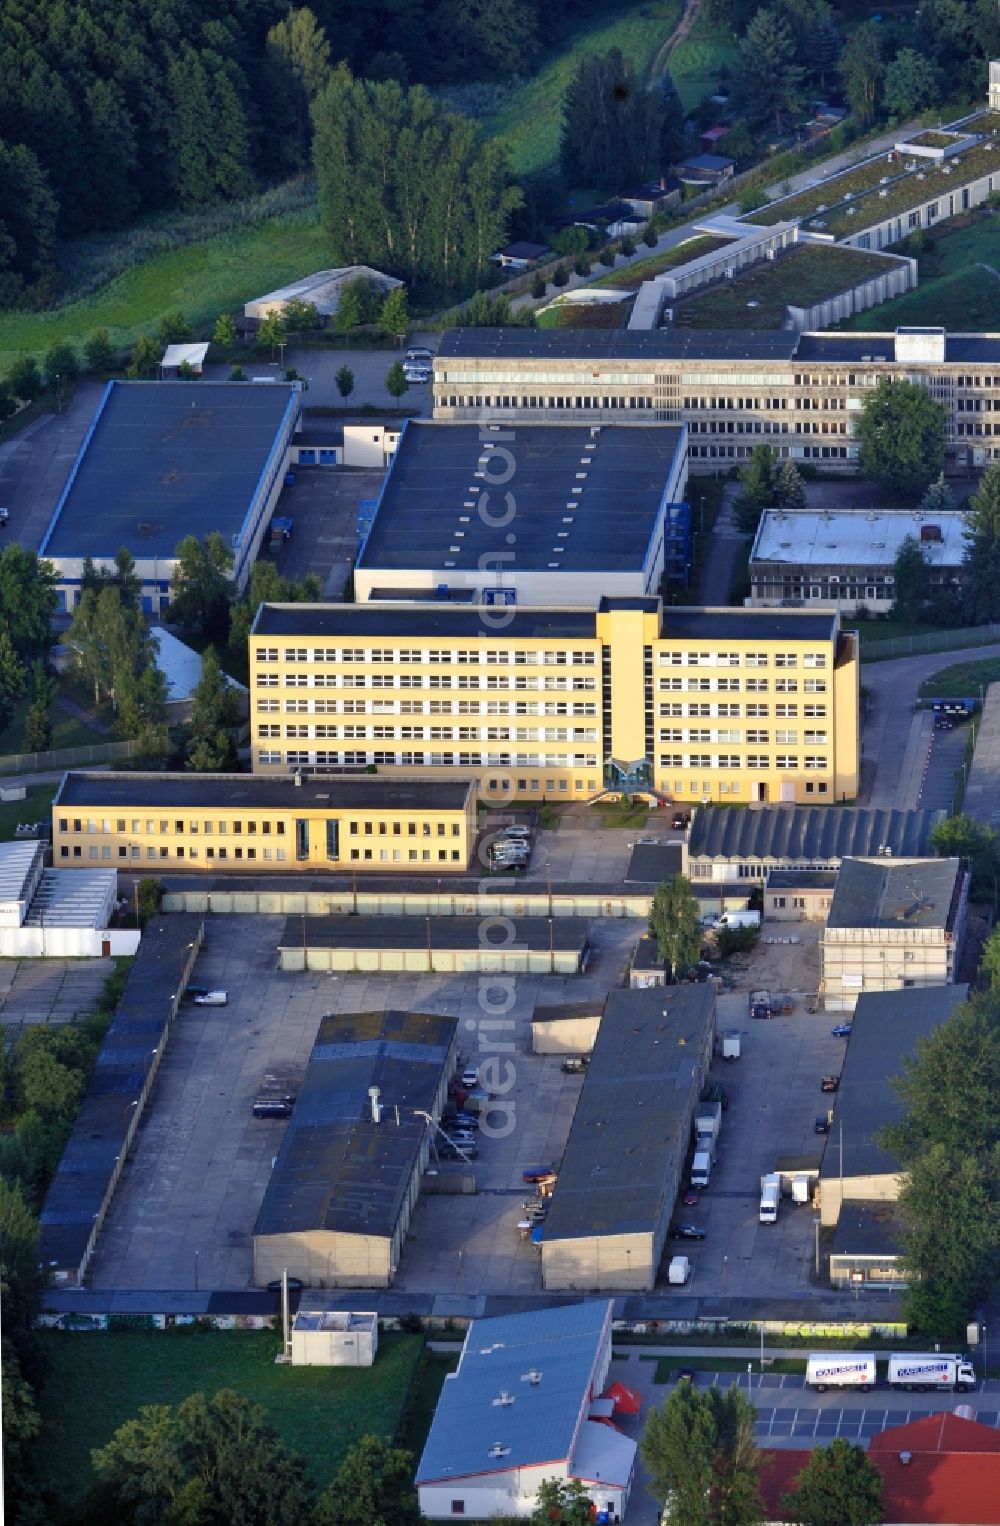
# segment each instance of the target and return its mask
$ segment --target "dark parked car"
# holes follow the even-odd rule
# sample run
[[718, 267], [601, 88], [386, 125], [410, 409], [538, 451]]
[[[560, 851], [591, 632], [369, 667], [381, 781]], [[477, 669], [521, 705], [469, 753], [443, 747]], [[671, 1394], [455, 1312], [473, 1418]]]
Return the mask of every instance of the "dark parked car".
[[437, 1143], [438, 1154], [441, 1159], [453, 1161], [473, 1160], [478, 1157], [478, 1147], [472, 1144], [460, 1146], [453, 1144], [442, 1142]]
[[697, 1206], [700, 1200], [700, 1195], [698, 1190], [694, 1188], [686, 1188], [681, 1195], [681, 1201], [684, 1206]]
[[671, 1230], [671, 1237], [675, 1239], [702, 1240], [706, 1239], [706, 1231], [700, 1227], [687, 1223], [677, 1223]]
[[820, 1115], [815, 1118], [814, 1131], [817, 1135], [829, 1135], [830, 1125], [827, 1115]]
[[839, 1077], [834, 1075], [824, 1075], [821, 1080], [821, 1091], [825, 1093], [832, 1093], [837, 1091], [839, 1086]]
[[685, 830], [690, 824], [691, 816], [690, 812], [677, 811], [673, 815], [671, 821], [671, 827], [675, 830]]
[[686, 1381], [693, 1383], [695, 1379], [695, 1369], [685, 1367], [677, 1370], [676, 1377], [676, 1382]]

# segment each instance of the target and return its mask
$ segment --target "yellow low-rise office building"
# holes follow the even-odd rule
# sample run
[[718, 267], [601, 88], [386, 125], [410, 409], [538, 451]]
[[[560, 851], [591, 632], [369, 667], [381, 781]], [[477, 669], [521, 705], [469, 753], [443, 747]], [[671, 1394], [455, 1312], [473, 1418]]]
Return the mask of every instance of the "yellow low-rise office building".
[[589, 799], [610, 788], [690, 802], [839, 802], [855, 796], [858, 779], [858, 653], [856, 636], [841, 631], [837, 612], [664, 608], [656, 597], [602, 599], [598, 609], [493, 609], [435, 603], [339, 605], [262, 605], [249, 637], [255, 774], [314, 774], [362, 766], [438, 780], [459, 772], [473, 776], [485, 798]]
[[469, 778], [415, 782], [370, 776], [317, 779], [291, 775], [283, 779], [233, 774], [68, 772], [57, 791], [52, 808], [53, 863], [58, 867], [113, 867], [159, 873], [169, 870], [206, 871], [356, 871], [431, 873], [467, 870], [477, 834], [475, 787]]

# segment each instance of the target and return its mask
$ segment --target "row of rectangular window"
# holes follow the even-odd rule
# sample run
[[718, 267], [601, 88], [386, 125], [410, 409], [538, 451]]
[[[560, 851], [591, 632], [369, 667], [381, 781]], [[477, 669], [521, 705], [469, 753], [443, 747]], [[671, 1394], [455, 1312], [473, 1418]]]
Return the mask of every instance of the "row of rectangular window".
[[576, 677], [572, 680], [546, 680], [514, 678], [513, 686], [509, 677], [471, 675], [365, 674], [343, 674], [335, 672], [286, 672], [282, 674], [257, 671], [253, 680], [255, 688], [330, 688], [334, 689], [385, 688], [444, 690], [452, 689], [481, 691], [539, 690], [575, 692], [592, 692], [597, 687], [595, 678]]
[[166, 835], [172, 830], [175, 834], [196, 835], [242, 835], [245, 827], [247, 835], [284, 835], [286, 830], [285, 821], [221, 821], [186, 819], [174, 819], [172, 827], [170, 819], [130, 818], [116, 818], [113, 826], [111, 819], [76, 818], [60, 817], [56, 823], [57, 831], [94, 834], [124, 833], [128, 829], [133, 835]]
[[[770, 731], [761, 729], [733, 730], [717, 730], [713, 728], [661, 728], [659, 735], [659, 741], [715, 742], [720, 743], [756, 745], [769, 745], [772, 739]], [[774, 732], [774, 743], [798, 745], [800, 738], [797, 730], [778, 730]], [[806, 730], [802, 739], [806, 745], [827, 745], [828, 737], [826, 731]]]
[[376, 724], [372, 725], [288, 724], [259, 724], [256, 731], [260, 739], [286, 739], [351, 740], [371, 738], [378, 740], [484, 741], [565, 742], [592, 742], [598, 740], [595, 728], [480, 726], [425, 726]]
[[250, 653], [258, 663], [308, 663], [335, 663], [479, 665], [595, 666], [596, 655], [593, 650], [550, 650], [478, 649], [314, 648], [258, 648]]
[[[674, 716], [733, 718], [769, 718], [771, 707], [768, 703], [748, 703], [744, 705], [728, 702], [685, 702], [672, 701], [659, 703], [658, 712], [661, 717]], [[797, 703], [778, 702], [773, 706], [775, 718], [798, 719], [800, 707]], [[805, 718], [826, 719], [827, 707], [821, 703], [806, 703], [801, 706], [801, 712]]]
[[[167, 846], [153, 847], [146, 848], [146, 860], [167, 861], [171, 856], [178, 861], [195, 861], [200, 857], [197, 849], [180, 846], [172, 851]], [[436, 860], [431, 849], [407, 849], [406, 862], [462, 862], [460, 850], [437, 849]], [[237, 847], [232, 850], [233, 860], [257, 861], [259, 852], [254, 847]], [[378, 862], [403, 862], [403, 849], [379, 849]], [[117, 858], [137, 860], [143, 856], [141, 847], [120, 845], [117, 850]], [[286, 861], [285, 849], [263, 848], [260, 854], [261, 861]], [[88, 849], [88, 860], [110, 860], [112, 855], [110, 846], [99, 847], [93, 846]], [[227, 861], [230, 852], [226, 847], [214, 848], [210, 846], [204, 850], [206, 860]], [[78, 845], [61, 845], [60, 858], [83, 858], [83, 848]], [[373, 859], [373, 849], [350, 849], [349, 857], [350, 861], [369, 861]]]
[[489, 716], [537, 716], [597, 717], [596, 702], [471, 700], [381, 700], [353, 699], [329, 700], [287, 699], [283, 702], [275, 698], [257, 698], [255, 707], [258, 714], [318, 714], [371, 714]]
[[371, 764], [389, 766], [523, 767], [536, 768], [596, 767], [598, 760], [593, 753], [566, 753], [562, 755], [506, 753], [496, 754], [462, 751], [432, 752], [364, 750], [290, 749], [283, 751], [271, 748], [261, 748], [258, 755], [259, 765], [266, 766], [286, 764], [302, 766], [367, 766]]
[[[745, 768], [752, 771], [770, 771], [772, 763], [769, 755], [748, 754], [744, 757], [738, 754], [674, 754], [660, 754], [658, 761], [660, 768], [690, 768], [734, 770]], [[800, 759], [798, 755], [775, 754], [772, 767], [779, 771], [799, 771]], [[805, 770], [816, 770], [829, 771], [830, 761], [822, 755], [805, 755], [801, 762]]]
[[[704, 676], [684, 678], [677, 676], [659, 677], [658, 685], [659, 691], [729, 692], [770, 693], [770, 680], [757, 678], [708, 677]], [[774, 679], [774, 693], [799, 693], [799, 680], [787, 679]], [[806, 693], [826, 693], [826, 680], [804, 679], [801, 690]]]
[[[767, 667], [772, 661], [775, 668], [794, 668], [798, 666], [799, 653], [761, 653], [699, 652], [686, 650], [659, 652], [658, 661], [660, 666], [697, 666], [714, 667], [743, 665], [749, 668]], [[827, 657], [825, 653], [802, 653], [803, 668], [822, 668], [826, 666]]]

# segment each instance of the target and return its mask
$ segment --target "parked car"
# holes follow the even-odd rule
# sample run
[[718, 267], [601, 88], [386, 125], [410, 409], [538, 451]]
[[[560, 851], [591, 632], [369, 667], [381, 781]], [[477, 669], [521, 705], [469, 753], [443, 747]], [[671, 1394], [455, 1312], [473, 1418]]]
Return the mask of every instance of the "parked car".
[[286, 1097], [261, 1097], [255, 1099], [252, 1110], [254, 1118], [269, 1119], [274, 1118], [283, 1119], [291, 1116], [294, 1104], [294, 1098]]
[[675, 830], [684, 830], [690, 825], [691, 817], [690, 812], [676, 811], [671, 818], [671, 827]]
[[479, 1079], [479, 1073], [478, 1068], [472, 1067], [468, 1067], [462, 1073], [461, 1078], [461, 1085], [465, 1088], [469, 1089], [474, 1088], [478, 1085]]
[[472, 1129], [479, 1129], [479, 1119], [477, 1115], [466, 1111], [457, 1111], [453, 1112], [446, 1112], [442, 1117], [442, 1126], [455, 1125]]
[[818, 1135], [829, 1135], [830, 1125], [827, 1115], [819, 1115], [815, 1117], [814, 1128], [814, 1132]]
[[185, 990], [185, 996], [189, 999], [193, 1000], [199, 997], [203, 997], [209, 995], [209, 988], [195, 984], [189, 984]]
[[404, 366], [404, 377], [409, 384], [425, 384], [429, 382], [431, 377], [430, 369], [425, 367], [409, 366]]
[[849, 1038], [852, 1031], [852, 1022], [845, 1022], [836, 1026], [831, 1029], [832, 1036], [840, 1038]]
[[839, 1076], [833, 1075], [824, 1075], [821, 1080], [821, 1091], [825, 1093], [832, 1093], [837, 1091], [839, 1086]]
[[419, 346], [411, 346], [405, 352], [403, 358], [404, 363], [414, 363], [428, 367], [434, 359], [434, 353], [430, 348]]
[[9, 521], [9, 510], [5, 507], [0, 507], [0, 528], [6, 527]]
[[210, 989], [193, 997], [194, 1004], [213, 1006], [223, 1006], [228, 1004], [228, 992], [224, 989]]
[[697, 1189], [689, 1187], [682, 1192], [681, 1197], [681, 1201], [684, 1206], [697, 1206], [700, 1201], [700, 1193]]
[[444, 1129], [443, 1131], [447, 1139], [451, 1143], [456, 1144], [464, 1148], [477, 1143], [475, 1134], [470, 1130], [452, 1130]]
[[531, 835], [530, 828], [525, 825], [515, 824], [504, 827], [502, 836], [507, 839], [516, 839], [525, 840], [529, 839]]
[[671, 1230], [671, 1238], [678, 1239], [703, 1240], [707, 1237], [705, 1230], [689, 1223], [677, 1223]]
[[571, 1074], [578, 1074], [583, 1072], [589, 1067], [589, 1056], [583, 1056], [581, 1057], [572, 1057], [567, 1059], [562, 1062], [561, 1068], [563, 1072]]

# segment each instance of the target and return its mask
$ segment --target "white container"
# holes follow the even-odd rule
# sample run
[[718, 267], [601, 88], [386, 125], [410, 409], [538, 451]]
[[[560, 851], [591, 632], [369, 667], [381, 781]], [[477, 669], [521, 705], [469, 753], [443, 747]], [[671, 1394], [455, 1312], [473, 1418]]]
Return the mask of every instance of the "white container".
[[676, 1286], [683, 1286], [690, 1280], [692, 1273], [691, 1262], [687, 1256], [678, 1255], [671, 1258], [668, 1269], [668, 1284]]
[[697, 1151], [693, 1158], [690, 1179], [690, 1185], [694, 1188], [707, 1188], [710, 1182], [711, 1170], [711, 1160], [709, 1154], [705, 1151]]
[[723, 1034], [722, 1045], [722, 1057], [727, 1060], [735, 1060], [740, 1058], [741, 1052], [741, 1035], [737, 1032]]
[[874, 1386], [876, 1379], [876, 1359], [874, 1354], [843, 1353], [819, 1353], [808, 1356], [805, 1385], [823, 1393], [828, 1388], [852, 1388], [866, 1393]]

